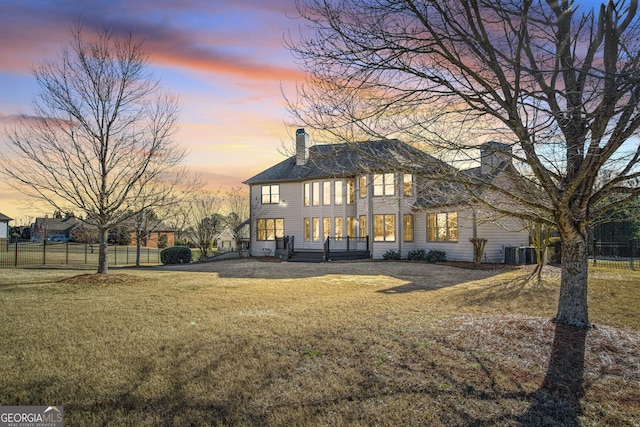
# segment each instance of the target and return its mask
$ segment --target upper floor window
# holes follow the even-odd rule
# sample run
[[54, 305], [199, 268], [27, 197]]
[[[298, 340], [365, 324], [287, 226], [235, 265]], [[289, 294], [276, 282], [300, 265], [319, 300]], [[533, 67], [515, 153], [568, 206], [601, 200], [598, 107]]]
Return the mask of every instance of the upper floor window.
[[339, 180], [336, 180], [334, 184], [334, 201], [335, 205], [342, 205], [343, 203], [343, 181]]
[[262, 204], [276, 204], [280, 203], [279, 185], [263, 185], [261, 191], [261, 196]]
[[323, 205], [330, 205], [331, 203], [331, 182], [327, 181], [323, 182]]
[[457, 212], [445, 212], [441, 213], [427, 214], [427, 236], [429, 241], [439, 241], [446, 242], [444, 241], [457, 242], [458, 240], [458, 216]]
[[354, 204], [355, 200], [355, 181], [353, 180], [348, 180], [346, 181], [347, 187], [347, 204]]
[[362, 175], [359, 179], [359, 190], [360, 198], [366, 198], [367, 194], [367, 177]]
[[305, 183], [304, 186], [304, 206], [309, 206], [310, 204], [310, 199], [311, 195], [310, 193], [311, 189], [310, 187], [310, 183]]
[[403, 195], [406, 196], [412, 196], [413, 194], [413, 190], [414, 178], [412, 174], [403, 174]]
[[312, 194], [312, 200], [313, 206], [318, 206], [320, 203], [320, 183], [318, 182], [313, 182], [312, 189], [313, 189]]
[[387, 173], [383, 174], [374, 174], [373, 179], [373, 196], [391, 196], [395, 194], [394, 173]]

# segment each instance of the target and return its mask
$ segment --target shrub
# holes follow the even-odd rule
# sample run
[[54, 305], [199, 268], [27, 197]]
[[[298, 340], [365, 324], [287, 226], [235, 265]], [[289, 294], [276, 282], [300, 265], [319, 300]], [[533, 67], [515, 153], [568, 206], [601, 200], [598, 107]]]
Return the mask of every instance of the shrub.
[[173, 246], [175, 247], [166, 248], [161, 251], [160, 255], [162, 263], [166, 265], [169, 264], [183, 264], [190, 263], [192, 259], [192, 253], [190, 248], [181, 246]]
[[446, 252], [437, 250], [430, 250], [426, 255], [425, 260], [428, 262], [433, 263], [438, 262], [442, 262], [446, 261]]
[[426, 260], [427, 254], [426, 250], [424, 249], [415, 249], [417, 250], [412, 250], [408, 252], [407, 259], [410, 260], [418, 261], [422, 261]]
[[395, 249], [390, 249], [385, 252], [382, 257], [386, 260], [399, 260], [401, 259], [401, 255], [399, 251]]

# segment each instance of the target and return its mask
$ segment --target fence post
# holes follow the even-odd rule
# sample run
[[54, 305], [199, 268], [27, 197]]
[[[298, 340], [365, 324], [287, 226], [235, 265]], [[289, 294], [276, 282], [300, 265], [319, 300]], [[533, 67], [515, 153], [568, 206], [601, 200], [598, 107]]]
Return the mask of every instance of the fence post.
[[594, 238], [593, 243], [593, 265], [595, 266], [597, 265], [596, 256], [596, 241]]
[[68, 241], [64, 244], [66, 245], [65, 250], [66, 248], [66, 264], [69, 264], [69, 243]]
[[89, 263], [88, 262], [88, 260], [87, 245], [89, 244], [85, 243], [84, 248], [84, 254], [85, 264]]
[[15, 245], [15, 251], [14, 266], [17, 267], [18, 265], [18, 240], [16, 240]]
[[46, 265], [46, 237], [43, 241], [43, 259], [42, 261], [43, 265]]
[[630, 265], [632, 270], [635, 270], [635, 265], [634, 254], [635, 248], [634, 241], [631, 241], [630, 244]]

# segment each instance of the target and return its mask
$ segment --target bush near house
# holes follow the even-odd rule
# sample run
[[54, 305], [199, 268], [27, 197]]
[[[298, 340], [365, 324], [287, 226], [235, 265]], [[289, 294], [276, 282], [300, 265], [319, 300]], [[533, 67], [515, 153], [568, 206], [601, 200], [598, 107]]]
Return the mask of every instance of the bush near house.
[[409, 251], [407, 258], [409, 260], [420, 261], [424, 261], [432, 263], [439, 262], [443, 262], [447, 259], [446, 252], [438, 250], [429, 250], [428, 252], [424, 249], [418, 249]]
[[401, 253], [397, 250], [393, 249], [389, 249], [382, 255], [383, 259], [388, 260], [400, 260], [401, 258]]
[[187, 264], [191, 262], [192, 258], [192, 253], [190, 248], [182, 246], [176, 246], [174, 247], [166, 248], [162, 250], [160, 255], [162, 263], [166, 265], [169, 264]]

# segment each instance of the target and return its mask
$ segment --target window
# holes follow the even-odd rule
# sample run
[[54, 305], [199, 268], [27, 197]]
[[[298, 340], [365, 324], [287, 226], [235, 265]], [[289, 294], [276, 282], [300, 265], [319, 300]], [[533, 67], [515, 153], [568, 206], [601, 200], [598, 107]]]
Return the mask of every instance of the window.
[[356, 221], [355, 217], [347, 217], [347, 236], [350, 237], [355, 237], [356, 235]]
[[404, 241], [407, 242], [411, 242], [414, 240], [413, 233], [413, 223], [414, 223], [412, 214], [404, 214]]
[[304, 186], [304, 206], [309, 206], [310, 204], [310, 193], [311, 189], [310, 187], [310, 183], [305, 183]]
[[458, 242], [458, 216], [456, 212], [448, 212], [446, 213], [440, 213], [428, 214], [427, 218], [428, 238], [429, 241], [447, 241]]
[[355, 181], [353, 180], [347, 180], [347, 204], [354, 204], [355, 202]]
[[413, 175], [411, 174], [404, 174], [403, 177], [403, 195], [406, 196], [412, 196], [413, 194]]
[[304, 239], [305, 241], [309, 241], [310, 239], [310, 218], [306, 217], [308, 218], [304, 218]]
[[280, 202], [279, 189], [279, 185], [263, 185], [262, 188], [262, 204], [277, 204]]
[[395, 194], [394, 175], [393, 173], [387, 173], [385, 174], [375, 174], [373, 177], [373, 196], [391, 196]]
[[366, 215], [362, 215], [360, 216], [359, 217], [359, 237], [366, 237], [367, 235], [367, 228], [366, 219], [367, 219]]
[[319, 241], [320, 239], [320, 229], [319, 218], [315, 216], [312, 220], [313, 229], [312, 227], [313, 235], [313, 241]]
[[323, 220], [323, 240], [327, 240], [325, 239], [330, 236], [331, 232], [331, 218], [329, 217], [324, 217]]
[[313, 206], [318, 206], [320, 203], [320, 183], [318, 182], [313, 182], [312, 187], [313, 191], [312, 192], [312, 200]]
[[342, 205], [343, 203], [343, 181], [341, 180], [336, 180], [334, 184], [334, 201], [335, 205]]
[[395, 241], [395, 214], [386, 214], [384, 215], [373, 215], [374, 237], [374, 241]]
[[337, 239], [341, 239], [343, 236], [343, 218], [341, 217], [335, 217], [334, 220], [334, 235]]
[[264, 241], [275, 240], [276, 237], [284, 237], [284, 219], [280, 218], [275, 219], [257, 219], [257, 240]]
[[366, 176], [361, 176], [359, 179], [359, 188], [360, 198], [366, 198], [367, 194], [367, 180]]
[[330, 205], [331, 203], [331, 182], [323, 182], [323, 205]]

